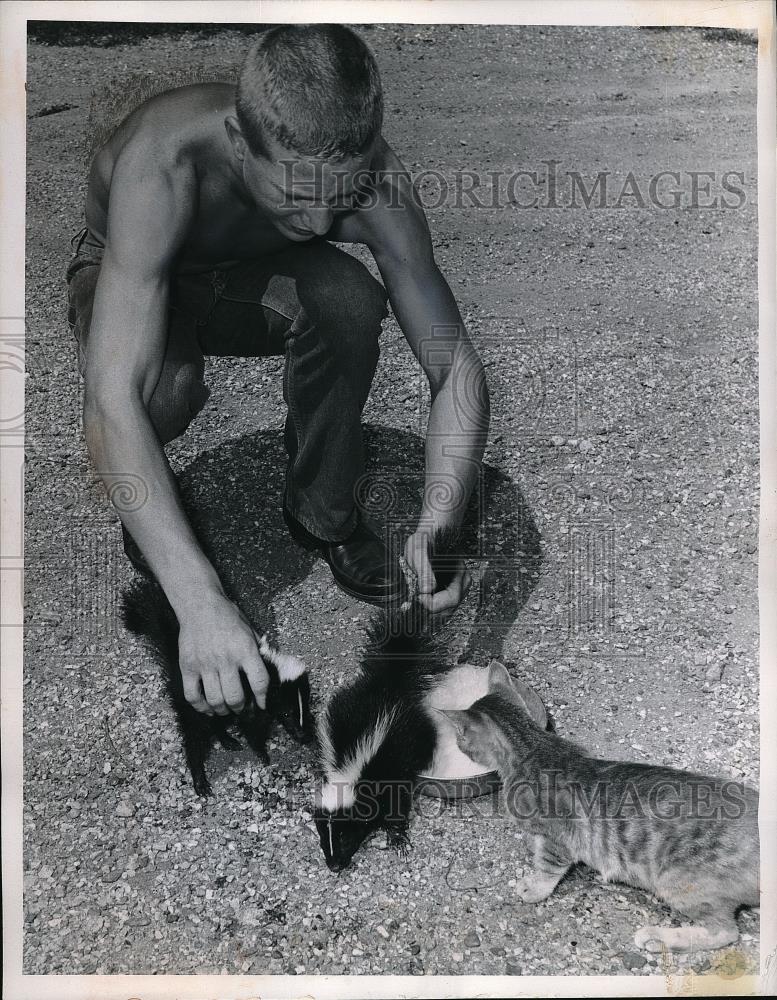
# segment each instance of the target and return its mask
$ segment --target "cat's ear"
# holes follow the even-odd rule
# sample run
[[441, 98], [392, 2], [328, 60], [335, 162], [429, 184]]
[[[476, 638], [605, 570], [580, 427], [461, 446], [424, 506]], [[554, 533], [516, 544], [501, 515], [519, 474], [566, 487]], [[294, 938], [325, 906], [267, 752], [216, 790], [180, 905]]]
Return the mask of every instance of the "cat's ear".
[[452, 723], [458, 734], [464, 735], [469, 724], [470, 720], [470, 713], [466, 710], [452, 710], [436, 709], [436, 711], [447, 718]]
[[509, 697], [520, 705], [532, 721], [542, 729], [546, 729], [548, 721], [545, 708], [541, 700], [535, 691], [516, 678], [511, 676], [504, 665], [499, 660], [492, 660], [489, 665], [489, 690], [501, 690]]
[[543, 730], [547, 729], [548, 723], [548, 718], [546, 710], [542, 701], [537, 693], [532, 689], [517, 679], [513, 679], [513, 687], [521, 702], [524, 709], [532, 720], [539, 728]]

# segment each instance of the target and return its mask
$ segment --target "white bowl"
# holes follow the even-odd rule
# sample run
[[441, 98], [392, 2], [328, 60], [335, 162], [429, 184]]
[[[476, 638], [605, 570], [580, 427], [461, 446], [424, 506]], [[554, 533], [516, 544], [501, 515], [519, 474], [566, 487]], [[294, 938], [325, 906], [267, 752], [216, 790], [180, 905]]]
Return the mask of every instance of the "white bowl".
[[[497, 771], [486, 769], [463, 753], [457, 745], [455, 727], [445, 716], [436, 711], [431, 711], [432, 716], [437, 727], [438, 737], [435, 755], [429, 771], [419, 776], [418, 790], [421, 794], [444, 799], [469, 798], [494, 792], [502, 785]], [[462, 664], [447, 672], [439, 683], [432, 688], [426, 698], [426, 706], [431, 709], [467, 709], [475, 702], [488, 693], [488, 667], [480, 667], [470, 664]]]

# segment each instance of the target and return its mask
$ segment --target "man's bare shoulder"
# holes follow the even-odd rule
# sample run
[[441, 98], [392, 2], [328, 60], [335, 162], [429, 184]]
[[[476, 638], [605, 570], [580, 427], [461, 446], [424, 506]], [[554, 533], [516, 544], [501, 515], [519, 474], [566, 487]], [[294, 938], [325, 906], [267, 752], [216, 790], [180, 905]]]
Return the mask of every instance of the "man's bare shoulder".
[[372, 164], [378, 183], [383, 184], [389, 183], [406, 182], [411, 180], [411, 176], [397, 154], [382, 135], [376, 145], [375, 153]]
[[405, 184], [411, 181], [410, 175], [384, 137], [380, 135], [376, 141], [369, 164], [355, 175], [355, 186], [358, 192], [353, 209], [336, 218], [327, 238], [343, 242], [367, 242], [370, 221], [374, 221], [375, 212], [394, 201], [392, 192], [400, 181]]
[[386, 140], [381, 136], [377, 143], [370, 166], [368, 182], [364, 187], [359, 206], [337, 222], [333, 228], [334, 238], [346, 242], [357, 242], [366, 244], [377, 258], [388, 255], [401, 257], [405, 262], [420, 261], [429, 257], [432, 250], [428, 225], [422, 205], [415, 193], [412, 176]]
[[143, 102], [124, 118], [100, 150], [98, 156], [115, 157], [129, 145], [139, 143], [145, 146], [156, 145], [160, 156], [166, 157], [171, 150], [181, 150], [191, 143], [207, 139], [207, 126], [213, 115], [222, 116], [233, 110], [235, 90], [233, 85], [218, 82], [191, 84], [160, 93]]
[[381, 135], [376, 143], [368, 173], [368, 192], [373, 196], [365, 199], [366, 205], [377, 201], [389, 203], [395, 201], [394, 194], [397, 190], [409, 190], [412, 186], [412, 177], [396, 153], [389, 144], [385, 138]]
[[181, 87], [152, 96], [128, 114], [94, 156], [90, 169], [87, 202], [87, 219], [95, 232], [104, 234], [110, 193], [115, 178], [121, 177], [121, 184], [137, 187], [157, 175], [162, 176], [175, 187], [179, 185], [188, 188], [197, 172], [215, 164], [225, 153], [224, 116], [230, 113], [234, 103], [234, 86], [222, 83], [205, 83]]

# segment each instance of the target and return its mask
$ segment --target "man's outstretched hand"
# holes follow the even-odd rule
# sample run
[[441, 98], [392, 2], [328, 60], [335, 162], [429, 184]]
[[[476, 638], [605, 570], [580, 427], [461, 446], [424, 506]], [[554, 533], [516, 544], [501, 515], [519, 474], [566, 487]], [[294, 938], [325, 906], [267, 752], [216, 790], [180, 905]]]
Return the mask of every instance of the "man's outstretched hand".
[[431, 545], [432, 535], [427, 532], [416, 532], [406, 540], [404, 555], [411, 569], [416, 573], [418, 581], [417, 601], [424, 607], [435, 613], [456, 608], [466, 596], [472, 583], [472, 579], [463, 559], [459, 559], [456, 571], [450, 583], [446, 588], [435, 593], [436, 582], [431, 560]]
[[179, 644], [179, 658], [185, 698], [196, 710], [210, 716], [216, 714], [222, 716], [242, 711], [245, 701], [240, 672], [244, 674], [260, 708], [265, 708], [269, 680], [268, 673], [258, 648], [258, 638], [251, 625], [238, 607], [224, 596], [220, 595], [210, 599], [189, 617], [183, 617], [180, 623]]

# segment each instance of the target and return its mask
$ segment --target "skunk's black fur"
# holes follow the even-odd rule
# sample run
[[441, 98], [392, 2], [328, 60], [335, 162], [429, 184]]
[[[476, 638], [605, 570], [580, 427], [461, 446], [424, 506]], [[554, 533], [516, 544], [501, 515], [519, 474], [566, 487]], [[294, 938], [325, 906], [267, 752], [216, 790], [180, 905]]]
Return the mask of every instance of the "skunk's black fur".
[[[319, 721], [319, 756], [324, 783], [316, 807], [315, 820], [326, 864], [334, 872], [345, 868], [364, 839], [375, 829], [385, 829], [389, 842], [403, 852], [407, 846], [407, 832], [415, 783], [422, 772], [431, 765], [437, 743], [437, 729], [424, 703], [426, 694], [447, 665], [433, 637], [435, 617], [414, 601], [405, 612], [395, 608], [380, 612], [370, 623], [359, 670], [354, 678], [335, 691]], [[447, 531], [435, 536], [433, 564], [438, 590], [449, 581], [437, 558], [453, 552], [456, 534]]]
[[123, 595], [123, 616], [126, 627], [134, 633], [145, 638], [154, 650], [162, 667], [167, 691], [175, 710], [186, 759], [197, 794], [204, 797], [213, 793], [205, 771], [205, 765], [214, 741], [218, 740], [226, 750], [240, 750], [240, 743], [228, 733], [228, 724], [235, 723], [251, 748], [261, 760], [267, 761], [265, 746], [273, 718], [277, 718], [294, 738], [303, 743], [310, 741], [315, 733], [310, 708], [310, 686], [307, 671], [291, 679], [284, 679], [276, 661], [284, 655], [266, 645], [261, 651], [270, 679], [265, 711], [260, 708], [245, 677], [241, 674], [244, 692], [245, 706], [240, 715], [208, 716], [194, 709], [185, 698], [179, 660], [178, 644], [179, 626], [176, 616], [160, 585], [152, 579], [146, 578], [134, 581]]

